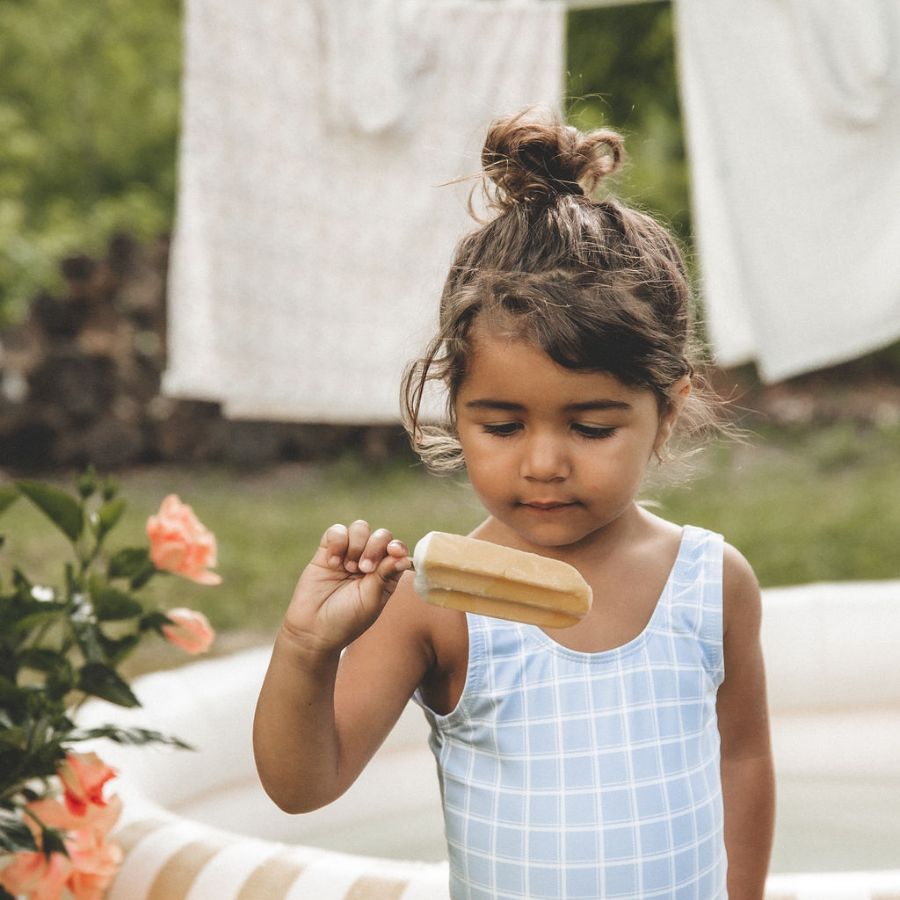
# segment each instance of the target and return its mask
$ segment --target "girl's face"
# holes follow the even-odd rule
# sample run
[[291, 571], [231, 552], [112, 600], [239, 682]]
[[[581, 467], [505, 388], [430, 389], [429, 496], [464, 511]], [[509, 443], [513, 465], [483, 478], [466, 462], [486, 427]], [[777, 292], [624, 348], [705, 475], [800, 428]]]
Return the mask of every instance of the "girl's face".
[[634, 499], [653, 453], [665, 443], [690, 384], [673, 395], [673, 409], [661, 417], [656, 397], [650, 390], [628, 387], [610, 374], [573, 371], [560, 366], [533, 344], [487, 331], [476, 323], [472, 330], [472, 348], [467, 375], [459, 389], [456, 404], [457, 427], [470, 481], [490, 514], [533, 548], [572, 548], [590, 540], [634, 508]]

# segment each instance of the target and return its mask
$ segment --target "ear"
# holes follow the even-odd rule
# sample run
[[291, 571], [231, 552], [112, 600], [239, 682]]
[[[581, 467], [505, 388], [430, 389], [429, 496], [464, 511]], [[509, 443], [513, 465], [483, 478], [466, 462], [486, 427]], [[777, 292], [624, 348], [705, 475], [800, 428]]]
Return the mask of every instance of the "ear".
[[684, 407], [692, 391], [692, 383], [689, 375], [685, 375], [672, 385], [668, 392], [668, 407], [660, 417], [658, 429], [653, 449], [655, 456], [660, 457], [661, 452], [671, 435], [676, 422]]

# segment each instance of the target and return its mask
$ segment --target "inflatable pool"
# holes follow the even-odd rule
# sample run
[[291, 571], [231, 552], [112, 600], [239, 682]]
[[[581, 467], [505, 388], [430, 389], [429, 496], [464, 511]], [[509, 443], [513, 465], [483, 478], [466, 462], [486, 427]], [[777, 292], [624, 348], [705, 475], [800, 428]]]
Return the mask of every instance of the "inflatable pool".
[[[142, 677], [134, 686], [144, 709], [116, 711], [101, 703], [84, 708], [83, 722], [117, 719], [178, 735], [198, 748], [195, 753], [102, 744], [101, 754], [121, 771], [118, 789], [126, 809], [115, 836], [126, 851], [125, 861], [108, 894], [109, 900], [340, 900], [440, 900], [449, 896], [438, 787], [421, 712], [411, 705], [363, 775], [345, 796], [323, 811], [296, 817], [281, 813], [264, 794], [256, 778], [251, 749], [251, 714], [270, 651], [262, 648]], [[809, 585], [764, 591], [764, 630], [779, 796], [778, 823], [767, 900], [889, 900], [900, 896], [900, 581]]]

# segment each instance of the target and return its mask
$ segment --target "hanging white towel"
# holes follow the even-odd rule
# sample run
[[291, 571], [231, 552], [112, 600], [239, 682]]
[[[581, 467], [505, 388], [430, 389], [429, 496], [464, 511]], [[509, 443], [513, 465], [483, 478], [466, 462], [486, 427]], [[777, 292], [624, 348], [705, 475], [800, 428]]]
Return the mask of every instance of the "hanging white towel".
[[[507, 3], [503, 1], [406, 3], [398, 10], [393, 34], [381, 32], [367, 59], [361, 28], [342, 29], [342, 15], [323, 13], [321, 2], [278, 0], [259, 5], [246, 0], [223, 7], [215, 0], [189, 0], [179, 203], [169, 287], [169, 367], [163, 383], [167, 394], [223, 401], [226, 414], [236, 418], [365, 423], [398, 421], [400, 376], [406, 362], [420, 352], [436, 326], [438, 298], [456, 240], [472, 225], [464, 207], [473, 182], [445, 186], [449, 180], [480, 172], [479, 154], [489, 120], [531, 104], [560, 108], [564, 57], [564, 5], [554, 2]], [[331, 79], [329, 53], [370, 70], [374, 59], [394, 59], [382, 76], [387, 87], [370, 108], [357, 78]], [[330, 98], [335, 108], [322, 114], [322, 97]]]
[[691, 164], [695, 221], [708, 326], [717, 361], [726, 366], [757, 359], [763, 379], [773, 381], [846, 360], [885, 345], [900, 337], [900, 3], [890, 0], [679, 0], [675, 4], [682, 94]]
[[355, 127], [366, 133], [374, 134], [397, 123], [401, 119], [414, 91], [416, 78], [422, 74], [429, 49], [421, 34], [417, 34], [418, 0], [314, 0], [314, 10], [319, 22], [320, 48], [325, 62], [321, 114], [339, 128]]

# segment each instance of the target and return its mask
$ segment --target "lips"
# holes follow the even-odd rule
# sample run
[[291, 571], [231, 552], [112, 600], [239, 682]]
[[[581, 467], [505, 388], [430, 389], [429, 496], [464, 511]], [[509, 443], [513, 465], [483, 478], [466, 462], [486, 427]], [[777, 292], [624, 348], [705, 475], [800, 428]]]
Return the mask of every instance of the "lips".
[[533, 509], [541, 511], [550, 511], [569, 507], [575, 505], [575, 501], [543, 500], [530, 500], [526, 501], [522, 501], [521, 505]]

